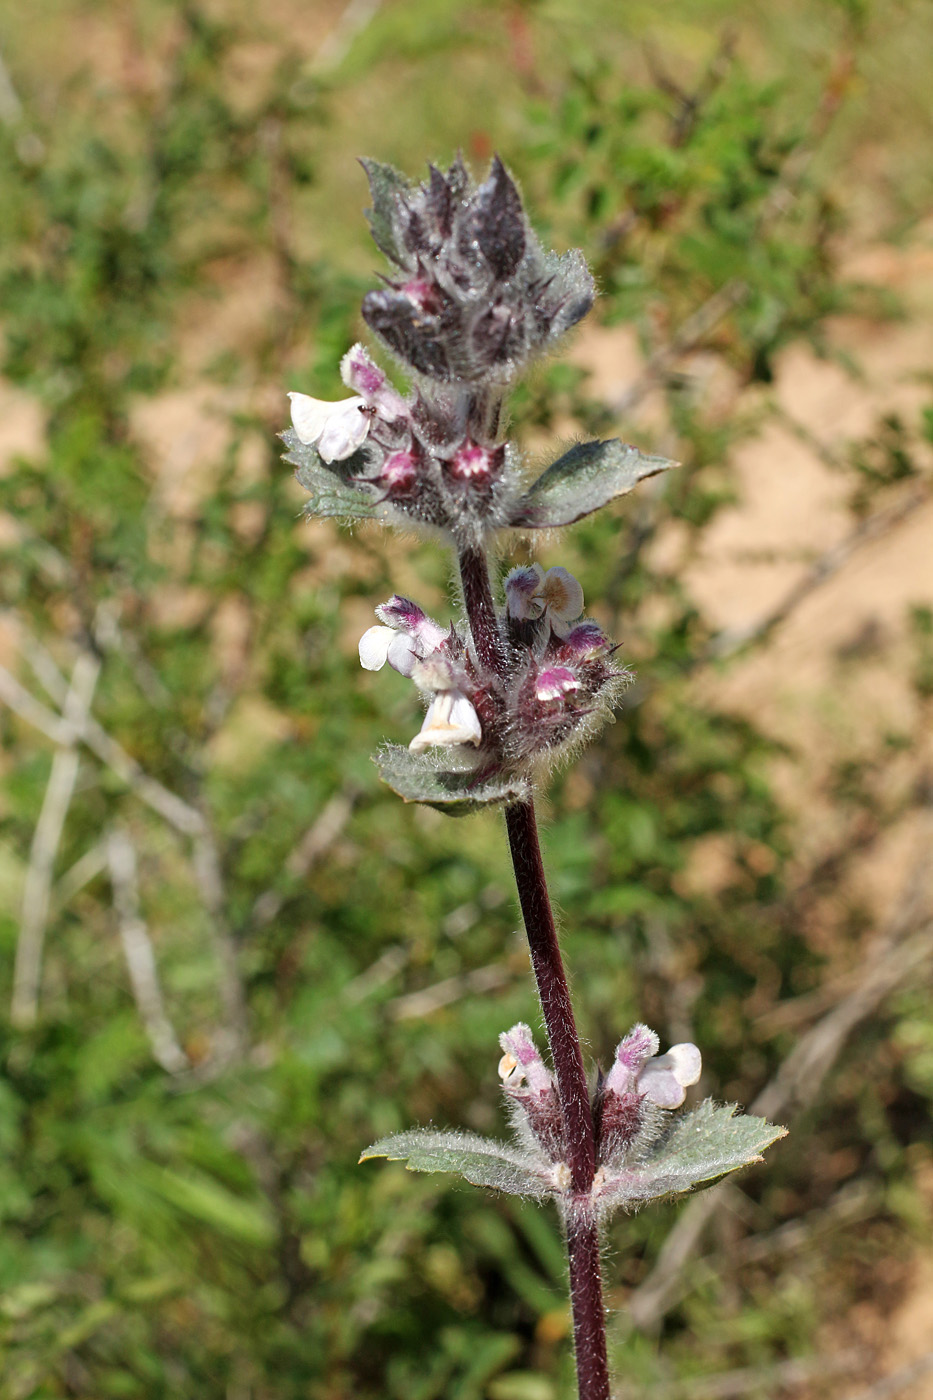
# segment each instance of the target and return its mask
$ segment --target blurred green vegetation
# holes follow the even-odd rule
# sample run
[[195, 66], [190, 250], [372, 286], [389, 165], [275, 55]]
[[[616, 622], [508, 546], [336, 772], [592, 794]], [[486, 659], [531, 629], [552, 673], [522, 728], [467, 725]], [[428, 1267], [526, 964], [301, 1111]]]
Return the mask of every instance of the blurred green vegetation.
[[[359, 674], [354, 648], [376, 602], [400, 588], [444, 614], [448, 564], [434, 546], [299, 522], [301, 495], [276, 458], [286, 387], [334, 393], [339, 356], [360, 332], [357, 304], [379, 261], [366, 239], [361, 152], [415, 172], [461, 145], [479, 163], [496, 147], [523, 181], [536, 222], [558, 246], [582, 245], [600, 276], [599, 321], [636, 327], [659, 408], [651, 427], [595, 392], [579, 359], [543, 366], [514, 398], [514, 426], [539, 448], [550, 433], [622, 433], [683, 462], [667, 484], [568, 534], [559, 553], [635, 664], [639, 679], [619, 722], [551, 790], [545, 841], [582, 1023], [594, 1056], [604, 1056], [636, 1017], [703, 1046], [710, 1092], [750, 1105], [805, 1033], [849, 994], [874, 929], [851, 872], [930, 807], [931, 600], [918, 596], [891, 656], [906, 697], [901, 725], [834, 752], [817, 796], [822, 838], [815, 839], [807, 754], [720, 697], [709, 678], [746, 653], [723, 636], [659, 545], [673, 531], [689, 563], [737, 489], [729, 456], [768, 427], [776, 361], [795, 344], [832, 356], [828, 317], [904, 318], [905, 308], [840, 269], [845, 229], [903, 244], [929, 207], [930, 13], [920, 5], [694, 3], [662, 18], [655, 7], [407, 0], [342, 15], [339, 6], [43, 3], [0, 15], [0, 52], [13, 82], [0, 120], [0, 292], [5, 412], [35, 438], [9, 455], [0, 477], [2, 660], [54, 717], [81, 653], [101, 663], [91, 708], [106, 740], [84, 745], [59, 839], [47, 850], [54, 744], [4, 704], [0, 868], [3, 1007], [10, 1005], [27, 881], [47, 863], [49, 898], [37, 1010], [6, 1023], [0, 1103], [0, 1396], [362, 1400], [557, 1400], [572, 1393], [561, 1242], [550, 1214], [355, 1159], [369, 1141], [415, 1122], [497, 1131], [496, 1035], [536, 1011], [497, 817], [452, 822], [379, 789], [368, 756], [382, 737], [407, 738], [417, 717], [407, 684]], [[702, 1263], [690, 1260], [663, 1324], [613, 1339], [628, 1394], [665, 1394], [707, 1372], [757, 1366], [768, 1395], [768, 1367], [818, 1354], [855, 1300], [872, 1305], [879, 1277], [897, 1290], [929, 1221], [932, 1020], [922, 958], [866, 1011], [818, 1084], [766, 1168], [744, 1175]], [[834, 464], [850, 491], [853, 525], [899, 509], [930, 477], [930, 412], [882, 419]], [[136, 848], [139, 902], [177, 1044], [167, 1071], [133, 992], [110, 832]], [[649, 1275], [681, 1206], [617, 1223], [606, 1274], [614, 1308]], [[698, 349], [730, 376], [730, 412], [714, 412], [685, 359]], [[877, 655], [868, 643], [833, 662], [840, 694]], [[888, 153], [869, 200], [850, 170], [868, 147]], [[923, 924], [894, 890], [892, 953]]]

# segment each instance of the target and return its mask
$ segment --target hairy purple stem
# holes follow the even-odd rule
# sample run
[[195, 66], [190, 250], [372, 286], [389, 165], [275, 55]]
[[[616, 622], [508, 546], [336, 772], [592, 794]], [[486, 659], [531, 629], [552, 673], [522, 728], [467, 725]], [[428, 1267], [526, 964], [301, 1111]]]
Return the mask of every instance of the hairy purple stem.
[[465, 549], [459, 555], [459, 565], [466, 610], [477, 658], [484, 668], [498, 675], [502, 674], [504, 660], [502, 643], [495, 611], [489, 578], [488, 566], [485, 554], [481, 550]]
[[570, 1171], [574, 1192], [590, 1193], [595, 1169], [594, 1128], [582, 1052], [572, 1010], [570, 993], [548, 896], [533, 804], [530, 800], [510, 804], [506, 810], [506, 824], [518, 892], [551, 1051], [564, 1120]]
[[600, 1248], [598, 1229], [591, 1207], [587, 1204], [567, 1220], [566, 1227], [574, 1333], [575, 1355], [580, 1400], [610, 1400], [610, 1381], [607, 1355], [605, 1313], [602, 1294]]
[[[604, 1307], [602, 1297], [598, 1228], [589, 1201], [595, 1170], [595, 1133], [584, 1063], [547, 888], [533, 802], [529, 799], [506, 807], [506, 823], [515, 878], [562, 1108], [573, 1191], [581, 1201], [567, 1213], [566, 1228], [579, 1400], [610, 1400]], [[475, 650], [481, 664], [502, 676], [504, 659], [485, 555], [479, 551], [462, 551], [459, 560], [464, 597]]]

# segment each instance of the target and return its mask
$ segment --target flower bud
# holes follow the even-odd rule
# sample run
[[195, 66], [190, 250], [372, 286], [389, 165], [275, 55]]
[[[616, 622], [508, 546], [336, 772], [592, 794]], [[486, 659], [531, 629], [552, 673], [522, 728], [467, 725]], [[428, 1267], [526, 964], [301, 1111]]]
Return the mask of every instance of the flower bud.
[[355, 344], [341, 361], [340, 371], [343, 382], [373, 407], [383, 419], [390, 421], [408, 416], [405, 401], [389, 383], [386, 376], [361, 344]]
[[504, 453], [502, 448], [490, 450], [470, 441], [466, 440], [447, 464], [448, 472], [453, 478], [479, 486], [489, 483], [500, 472]]
[[567, 1156], [563, 1118], [554, 1077], [541, 1058], [527, 1025], [519, 1023], [500, 1036], [500, 1045], [504, 1053], [498, 1067], [504, 1091], [510, 1102], [515, 1126], [523, 1136], [537, 1147], [542, 1148], [552, 1162], [563, 1162]]
[[677, 1044], [664, 1055], [658, 1055], [659, 1041], [657, 1035], [646, 1026], [638, 1023], [619, 1043], [613, 1065], [601, 1086], [598, 1106], [600, 1159], [605, 1161], [626, 1147], [636, 1138], [658, 1109], [671, 1110], [683, 1105], [687, 1087], [698, 1082], [702, 1068], [701, 1052], [691, 1043]]
[[418, 480], [418, 459], [412, 450], [401, 450], [389, 454], [385, 459], [380, 470], [378, 479], [390, 495], [404, 495], [411, 492]]
[[574, 625], [568, 633], [562, 638], [560, 651], [562, 655], [571, 654], [577, 660], [591, 660], [610, 650], [612, 645], [597, 623], [585, 619]]
[[539, 672], [535, 684], [535, 695], [540, 702], [545, 703], [559, 701], [581, 689], [581, 683], [571, 670], [562, 666], [548, 668]]

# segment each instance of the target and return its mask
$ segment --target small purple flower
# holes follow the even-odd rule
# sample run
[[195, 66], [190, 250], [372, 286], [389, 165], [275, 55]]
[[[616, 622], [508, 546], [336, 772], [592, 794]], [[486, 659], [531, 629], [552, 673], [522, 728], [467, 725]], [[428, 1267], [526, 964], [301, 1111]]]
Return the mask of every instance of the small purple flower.
[[508, 617], [519, 622], [535, 619], [540, 616], [540, 609], [537, 604], [536, 596], [542, 577], [542, 572], [539, 566], [520, 566], [511, 570], [505, 579], [506, 608]]
[[637, 1024], [619, 1044], [612, 1067], [601, 1084], [598, 1098], [599, 1154], [601, 1162], [610, 1162], [655, 1129], [662, 1110], [670, 1111], [683, 1105], [687, 1087], [699, 1081], [702, 1067], [700, 1051], [691, 1043], [676, 1044], [665, 1055], [658, 1055], [659, 1043], [657, 1035], [645, 1025]]
[[464, 687], [468, 682], [467, 675], [455, 660], [462, 650], [462, 643], [453, 630], [447, 631], [427, 615], [411, 600], [399, 595], [394, 596], [375, 610], [382, 624], [369, 628], [359, 642], [360, 665], [369, 670], [380, 670], [387, 663], [402, 675], [413, 679], [420, 689], [431, 696], [422, 728], [409, 745], [411, 752], [418, 753], [429, 747], [445, 747], [469, 744], [477, 747], [482, 741], [482, 726], [476, 710]]
[[560, 701], [573, 692], [581, 689], [581, 683], [571, 670], [564, 666], [549, 667], [539, 672], [535, 684], [535, 696], [541, 703]]
[[323, 401], [295, 391], [290, 393], [292, 424], [302, 444], [315, 446], [322, 460], [328, 464], [348, 458], [362, 446], [377, 419], [390, 423], [407, 418], [407, 409], [404, 400], [389, 384], [386, 377], [362, 345], [356, 344], [341, 361], [341, 376], [346, 386], [357, 391], [354, 397], [337, 401]]
[[563, 638], [570, 632], [570, 623], [579, 617], [583, 609], [584, 599], [582, 587], [573, 575], [560, 565], [546, 571], [537, 563], [512, 570], [505, 580], [505, 587], [508, 616], [516, 621], [544, 619], [556, 635]]

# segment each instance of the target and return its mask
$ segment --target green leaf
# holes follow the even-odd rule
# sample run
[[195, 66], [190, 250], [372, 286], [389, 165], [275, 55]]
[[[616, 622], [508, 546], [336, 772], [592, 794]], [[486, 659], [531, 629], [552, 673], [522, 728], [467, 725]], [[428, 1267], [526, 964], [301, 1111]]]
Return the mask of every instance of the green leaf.
[[617, 1168], [608, 1163], [604, 1168], [605, 1180], [596, 1197], [599, 1210], [608, 1212], [619, 1207], [638, 1206], [646, 1201], [684, 1192], [696, 1186], [759, 1160], [763, 1150], [786, 1135], [786, 1129], [771, 1124], [761, 1118], [737, 1114], [737, 1105], [720, 1105], [708, 1099], [694, 1111], [675, 1119], [669, 1132], [640, 1160], [628, 1165], [623, 1160]]
[[477, 767], [465, 766], [463, 758], [452, 751], [439, 749], [432, 753], [416, 755], [399, 745], [385, 745], [374, 757], [382, 780], [406, 801], [424, 803], [453, 816], [465, 815], [486, 805], [527, 799], [529, 792], [528, 783], [523, 778], [495, 775], [484, 779]]
[[408, 267], [409, 260], [401, 235], [401, 218], [402, 204], [400, 198], [409, 192], [409, 182], [391, 166], [369, 159], [362, 159], [361, 162], [369, 181], [374, 206], [366, 214], [374, 241], [384, 254], [401, 267]]
[[458, 1174], [473, 1184], [513, 1194], [543, 1199], [556, 1193], [548, 1168], [537, 1163], [533, 1157], [507, 1145], [469, 1133], [436, 1131], [429, 1129], [413, 1129], [381, 1140], [361, 1153], [360, 1161], [381, 1157], [405, 1162], [408, 1170], [428, 1172], [450, 1172]]
[[294, 431], [290, 429], [280, 435], [288, 450], [284, 455], [284, 460], [297, 468], [297, 479], [311, 497], [304, 510], [308, 515], [349, 519], [376, 518], [384, 514], [376, 500], [367, 492], [354, 485], [351, 479], [353, 474], [365, 471], [365, 458], [360, 451], [344, 461], [328, 465], [324, 463], [313, 446], [302, 444]]
[[665, 458], [643, 454], [635, 447], [614, 439], [577, 444], [550, 466], [516, 504], [510, 524], [519, 528], [547, 528], [571, 524], [630, 491], [642, 480], [657, 474], [677, 464]]
[[276, 1238], [275, 1224], [266, 1206], [258, 1200], [250, 1200], [235, 1194], [209, 1176], [189, 1169], [182, 1173], [154, 1163], [136, 1161], [135, 1171], [142, 1177], [145, 1186], [172, 1206], [222, 1234], [246, 1244], [268, 1248]]

